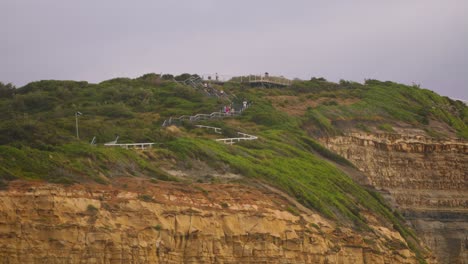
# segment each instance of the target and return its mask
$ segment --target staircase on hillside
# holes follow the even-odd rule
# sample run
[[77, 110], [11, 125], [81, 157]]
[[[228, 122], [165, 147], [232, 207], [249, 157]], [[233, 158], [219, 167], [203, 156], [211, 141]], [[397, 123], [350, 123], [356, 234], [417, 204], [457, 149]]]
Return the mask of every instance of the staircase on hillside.
[[175, 81], [178, 83], [182, 83], [182, 84], [190, 86], [195, 89], [201, 91], [205, 94], [212, 97], [225, 98], [229, 100], [231, 96], [226, 93], [215, 88], [211, 85], [211, 83], [204, 81], [201, 77], [197, 76], [191, 76], [191, 77], [183, 81]]
[[188, 121], [192, 123], [205, 120], [220, 119], [228, 117], [233, 117], [241, 115], [243, 111], [244, 111], [251, 105], [246, 103], [245, 107], [242, 105], [234, 105], [231, 110], [231, 111], [227, 113], [222, 111], [214, 112], [210, 114], [205, 114], [187, 115], [183, 115], [179, 117], [171, 117], [163, 122], [162, 126], [165, 127], [173, 125], [179, 125], [184, 121]]

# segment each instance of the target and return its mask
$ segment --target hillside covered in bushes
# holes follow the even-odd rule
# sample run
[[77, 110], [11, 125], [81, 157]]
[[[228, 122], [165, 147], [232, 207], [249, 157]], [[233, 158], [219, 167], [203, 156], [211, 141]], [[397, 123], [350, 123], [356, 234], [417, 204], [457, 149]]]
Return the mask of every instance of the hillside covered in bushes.
[[[307, 81], [296, 81], [288, 88], [252, 88], [241, 83], [227, 82], [221, 88], [232, 97], [210, 97], [191, 87], [175, 81], [169, 76], [147, 74], [135, 79], [119, 78], [95, 84], [71, 81], [37, 81], [17, 89], [9, 85], [0, 84], [0, 186], [7, 188], [9, 182], [16, 179], [41, 180], [68, 185], [92, 181], [105, 185], [117, 177], [149, 177], [156, 180], [190, 182], [190, 179], [180, 179], [167, 172], [174, 169], [190, 170], [201, 162], [214, 170], [241, 175], [242, 179], [234, 180], [240, 184], [253, 185], [260, 183], [275, 186], [294, 197], [305, 206], [316, 210], [325, 216], [357, 229], [369, 229], [362, 212], [371, 211], [377, 213], [382, 220], [389, 222], [406, 238], [412, 250], [419, 252], [417, 239], [413, 232], [404, 225], [401, 217], [385, 204], [378, 194], [355, 183], [341, 168], [354, 168], [347, 160], [323, 148], [314, 137], [340, 134], [348, 130], [392, 132], [400, 128], [418, 129], [430, 136], [468, 139], [468, 108], [461, 102], [442, 97], [431, 91], [389, 82], [369, 80], [362, 84], [345, 81], [333, 83], [317, 77]], [[223, 136], [196, 127], [189, 121], [176, 128], [162, 128], [163, 121], [171, 117], [218, 111], [225, 105], [241, 103], [245, 99], [252, 104], [241, 116], [219, 120], [204, 121], [199, 123], [222, 128]], [[118, 135], [121, 142], [154, 142], [156, 146], [149, 150], [139, 151], [105, 147], [101, 144], [112, 140]], [[259, 140], [228, 145], [217, 142], [212, 139], [231, 136], [237, 131], [257, 135]], [[78, 110], [82, 114], [79, 118], [80, 140], [75, 135], [75, 114]], [[94, 136], [98, 145], [89, 145]]]

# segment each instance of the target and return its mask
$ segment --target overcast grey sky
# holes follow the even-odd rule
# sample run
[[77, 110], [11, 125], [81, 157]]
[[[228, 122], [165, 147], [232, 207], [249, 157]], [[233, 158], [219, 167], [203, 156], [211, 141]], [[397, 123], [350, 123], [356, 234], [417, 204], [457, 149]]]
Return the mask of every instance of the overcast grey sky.
[[231, 75], [268, 72], [293, 78], [308, 79], [313, 76], [321, 76], [334, 81], [344, 79], [362, 82], [366, 78], [395, 81], [410, 84], [414, 82], [447, 96], [468, 100], [468, 0], [463, 0], [262, 0], [166, 0], [0, 0], [0, 81], [21, 86], [28, 82], [43, 79], [67, 79], [97, 82], [115, 77], [136, 77], [148, 72], [179, 73], [218, 73]]

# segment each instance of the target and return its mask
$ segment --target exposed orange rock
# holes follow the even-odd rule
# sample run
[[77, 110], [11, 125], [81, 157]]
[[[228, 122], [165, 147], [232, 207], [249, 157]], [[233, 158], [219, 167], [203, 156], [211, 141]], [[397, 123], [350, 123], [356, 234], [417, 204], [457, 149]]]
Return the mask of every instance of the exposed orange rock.
[[347, 135], [321, 139], [322, 143], [329, 148], [354, 163], [367, 177], [367, 182], [383, 192], [392, 204], [398, 208], [414, 226], [419, 235], [433, 251], [441, 263], [467, 263], [468, 257], [467, 243], [468, 239], [468, 190], [467, 186], [468, 166], [468, 142], [456, 139], [446, 140], [439, 140], [418, 135], [377, 134], [351, 133]]
[[122, 178], [113, 180], [113, 186], [91, 185], [76, 185], [68, 187], [50, 184], [18, 181], [11, 183], [8, 190], [0, 191], [0, 263], [7, 263], [233, 263], [417, 263], [415, 256], [408, 248], [403, 238], [388, 224], [367, 212], [369, 223], [375, 232], [359, 232], [343, 226], [337, 227], [335, 223], [306, 208], [296, 207], [289, 197], [270, 187], [261, 189], [235, 184], [196, 184], [190, 185], [177, 183], [153, 182], [139, 178]]

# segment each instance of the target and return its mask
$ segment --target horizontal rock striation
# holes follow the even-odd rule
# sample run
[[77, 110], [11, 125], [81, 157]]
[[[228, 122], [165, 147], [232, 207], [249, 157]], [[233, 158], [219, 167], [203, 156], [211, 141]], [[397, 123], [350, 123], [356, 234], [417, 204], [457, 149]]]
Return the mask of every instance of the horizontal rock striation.
[[351, 133], [347, 135], [321, 139], [322, 143], [331, 150], [345, 157], [358, 167], [367, 177], [366, 182], [381, 190], [393, 205], [400, 209], [406, 219], [410, 220], [419, 234], [432, 249], [438, 257], [441, 263], [468, 263], [467, 252], [468, 230], [468, 190], [467, 186], [468, 168], [468, 142], [461, 140], [438, 140], [421, 136], [406, 136], [390, 134], [369, 134]]
[[368, 213], [369, 224], [375, 232], [358, 232], [342, 226], [338, 228], [334, 223], [305, 208], [290, 203], [291, 199], [267, 189], [260, 190], [245, 186], [230, 184], [199, 184], [190, 186], [174, 183], [152, 182], [134, 179], [117, 179], [113, 187], [105, 186], [78, 185], [67, 187], [39, 183], [13, 182], [8, 190], [0, 191], [0, 263], [46, 263], [50, 264], [69, 263], [353, 263], [417, 263], [416, 258], [400, 235], [387, 223]]

